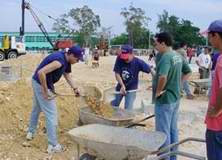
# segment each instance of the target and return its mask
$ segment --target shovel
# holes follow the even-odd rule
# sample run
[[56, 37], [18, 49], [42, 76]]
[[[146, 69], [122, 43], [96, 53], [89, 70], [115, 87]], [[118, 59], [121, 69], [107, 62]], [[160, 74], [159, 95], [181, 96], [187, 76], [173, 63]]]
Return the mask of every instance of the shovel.
[[84, 97], [85, 99], [86, 95], [82, 95], [78, 94], [79, 95], [71, 94], [62, 94], [54, 92], [53, 94], [52, 92], [48, 98], [50, 100], [51, 100], [59, 96], [64, 97], [71, 97], [69, 96], [74, 97]]

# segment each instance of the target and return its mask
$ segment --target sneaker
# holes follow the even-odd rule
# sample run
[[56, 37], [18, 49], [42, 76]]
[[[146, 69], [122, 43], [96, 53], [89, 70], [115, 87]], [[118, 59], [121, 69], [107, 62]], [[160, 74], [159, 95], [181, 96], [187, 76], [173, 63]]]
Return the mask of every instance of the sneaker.
[[34, 134], [30, 132], [28, 132], [26, 136], [26, 138], [29, 142], [30, 141], [34, 138]]
[[52, 145], [48, 145], [47, 152], [48, 153], [50, 154], [55, 153], [63, 152], [64, 150], [63, 146], [59, 144], [58, 144], [54, 146]]

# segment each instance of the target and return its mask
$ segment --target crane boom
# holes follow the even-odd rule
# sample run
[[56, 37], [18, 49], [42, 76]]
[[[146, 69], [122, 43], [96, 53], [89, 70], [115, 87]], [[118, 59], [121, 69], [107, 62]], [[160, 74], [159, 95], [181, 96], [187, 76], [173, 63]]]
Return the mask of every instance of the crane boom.
[[24, 3], [24, 7], [28, 10], [29, 10], [36, 23], [44, 35], [47, 40], [53, 48], [54, 50], [55, 48], [55, 47], [49, 36], [47, 31], [43, 24], [40, 20], [38, 16], [36, 14], [32, 8], [29, 3], [25, 2]]

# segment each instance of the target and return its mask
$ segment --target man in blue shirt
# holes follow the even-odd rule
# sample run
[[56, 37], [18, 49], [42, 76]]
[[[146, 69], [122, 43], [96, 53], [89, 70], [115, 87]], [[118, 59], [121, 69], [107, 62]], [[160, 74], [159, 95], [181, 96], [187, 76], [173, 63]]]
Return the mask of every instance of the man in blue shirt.
[[56, 52], [47, 56], [40, 64], [36, 70], [32, 78], [33, 96], [33, 107], [30, 120], [28, 132], [26, 136], [27, 140], [32, 140], [36, 131], [39, 116], [40, 112], [43, 112], [45, 116], [48, 141], [48, 146], [47, 153], [61, 152], [63, 149], [61, 145], [57, 142], [57, 136], [56, 132], [58, 123], [57, 116], [57, 109], [55, 99], [51, 99], [50, 96], [54, 91], [55, 93], [54, 85], [63, 75], [66, 80], [73, 90], [77, 96], [79, 92], [74, 83], [70, 75], [71, 71], [71, 64], [79, 63], [78, 61], [83, 59], [82, 49], [78, 46], [73, 46], [66, 52]]
[[118, 83], [116, 87], [116, 91], [120, 93], [115, 94], [115, 99], [111, 102], [112, 106], [117, 107], [119, 107], [123, 97], [125, 96], [125, 109], [132, 110], [133, 108], [133, 104], [136, 97], [136, 92], [138, 88], [138, 76], [140, 71], [147, 73], [151, 73], [151, 70], [148, 64], [147, 64], [142, 60], [134, 56], [133, 52], [133, 48], [129, 45], [123, 45], [121, 48], [121, 52], [119, 56], [117, 57], [114, 68], [115, 76]]

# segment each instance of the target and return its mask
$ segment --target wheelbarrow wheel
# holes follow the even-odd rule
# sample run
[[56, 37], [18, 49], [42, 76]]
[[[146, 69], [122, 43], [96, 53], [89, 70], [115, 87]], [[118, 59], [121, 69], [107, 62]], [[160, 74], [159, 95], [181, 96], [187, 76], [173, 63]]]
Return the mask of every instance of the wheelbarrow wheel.
[[79, 159], [80, 160], [96, 160], [96, 157], [89, 154], [87, 153], [85, 153], [81, 155]]

